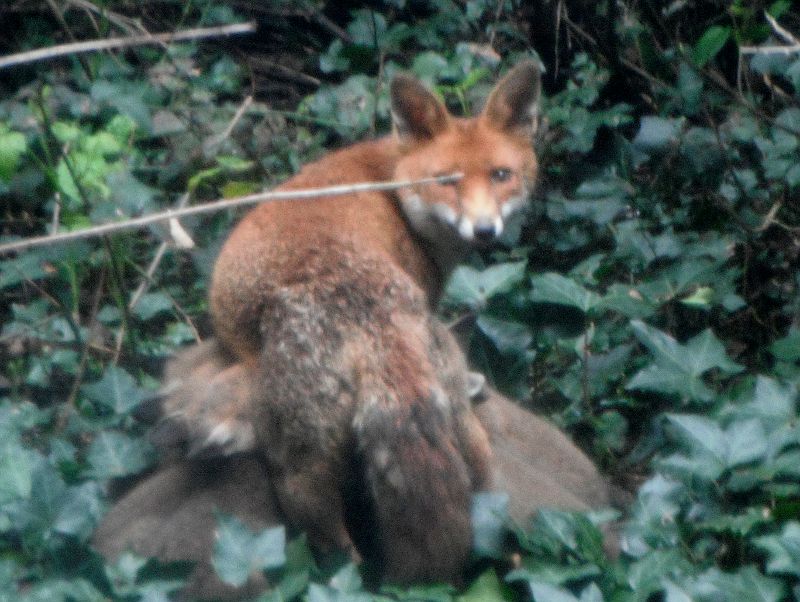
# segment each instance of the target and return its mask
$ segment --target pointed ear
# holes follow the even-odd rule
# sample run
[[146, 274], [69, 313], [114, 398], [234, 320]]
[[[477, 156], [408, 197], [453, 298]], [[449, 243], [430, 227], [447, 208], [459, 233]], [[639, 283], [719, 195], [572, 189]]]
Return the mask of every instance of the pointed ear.
[[395, 131], [402, 142], [413, 142], [426, 140], [432, 138], [447, 128], [449, 124], [449, 115], [444, 105], [424, 86], [416, 78], [402, 73], [393, 79], [390, 90], [392, 115]]
[[505, 132], [513, 133], [532, 138], [537, 128], [541, 85], [540, 68], [536, 62], [529, 60], [518, 64], [497, 84], [490, 95], [482, 115], [493, 128]]

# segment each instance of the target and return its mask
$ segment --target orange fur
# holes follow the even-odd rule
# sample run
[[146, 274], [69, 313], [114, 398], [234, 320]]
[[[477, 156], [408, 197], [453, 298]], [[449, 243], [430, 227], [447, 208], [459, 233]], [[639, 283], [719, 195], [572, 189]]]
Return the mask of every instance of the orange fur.
[[451, 338], [431, 313], [450, 269], [477, 240], [486, 241], [499, 234], [510, 211], [526, 199], [537, 171], [531, 143], [538, 92], [538, 70], [533, 63], [521, 63], [496, 86], [483, 113], [472, 119], [453, 118], [436, 98], [412, 77], [399, 76], [391, 86], [396, 135], [336, 151], [309, 165], [279, 189], [284, 190], [399, 178], [413, 179], [453, 172], [464, 174], [457, 184], [419, 186], [394, 193], [366, 192], [303, 202], [263, 203], [244, 217], [223, 246], [215, 267], [210, 294], [211, 315], [221, 351], [230, 356], [233, 367], [216, 383], [223, 395], [243, 370], [252, 375], [244, 413], [253, 410], [249, 420], [213, 404], [205, 404], [200, 429], [209, 445], [230, 440], [231, 429], [212, 427], [216, 425], [251, 424], [254, 447], [264, 454], [280, 508], [292, 526], [304, 530], [320, 551], [345, 550], [358, 557], [345, 521], [347, 507], [353, 497], [366, 498], [373, 515], [381, 559], [388, 580], [403, 581], [457, 579], [470, 552], [469, 502], [471, 493], [489, 483], [489, 443], [469, 405], [466, 367]]

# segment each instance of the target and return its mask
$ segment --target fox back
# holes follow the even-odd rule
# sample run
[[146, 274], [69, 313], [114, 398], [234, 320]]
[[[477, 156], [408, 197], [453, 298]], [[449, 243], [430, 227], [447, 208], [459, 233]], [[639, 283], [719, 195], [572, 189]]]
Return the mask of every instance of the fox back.
[[[388, 581], [457, 580], [472, 545], [469, 514], [471, 492], [487, 487], [490, 449], [487, 437], [470, 407], [466, 364], [431, 312], [448, 273], [469, 247], [500, 235], [508, 215], [526, 199], [537, 170], [531, 143], [539, 91], [539, 71], [532, 62], [519, 64], [494, 88], [481, 115], [469, 119], [453, 118], [435, 96], [411, 76], [398, 76], [390, 85], [395, 132], [391, 136], [335, 152], [303, 168], [282, 190], [394, 179], [415, 179], [452, 173], [461, 175], [455, 183], [417, 185], [397, 192], [363, 192], [308, 201], [263, 204], [246, 215], [227, 240], [216, 263], [210, 293], [211, 316], [221, 349], [233, 358], [233, 369], [213, 383], [222, 394], [236, 395], [237, 370], [255, 374], [250, 390], [254, 446], [263, 452], [281, 510], [294, 527], [304, 530], [320, 551], [343, 550], [359, 559], [346, 522], [346, 509], [354, 503], [368, 509], [373, 516], [381, 563]], [[219, 424], [211, 439], [225, 440], [229, 433]], [[453, 356], [460, 359], [460, 369], [444, 373]]]

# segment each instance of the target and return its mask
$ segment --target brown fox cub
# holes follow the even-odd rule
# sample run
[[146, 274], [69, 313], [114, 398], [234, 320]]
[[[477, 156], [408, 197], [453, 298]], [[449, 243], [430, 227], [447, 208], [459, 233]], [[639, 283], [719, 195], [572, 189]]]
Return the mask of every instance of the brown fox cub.
[[[500, 233], [507, 215], [526, 200], [538, 168], [531, 144], [539, 93], [539, 71], [533, 62], [523, 62], [497, 84], [480, 116], [469, 119], [453, 118], [435, 96], [411, 76], [398, 76], [390, 86], [395, 135], [343, 149], [307, 166], [280, 189], [309, 188], [354, 182], [420, 178], [449, 173], [463, 174], [456, 184], [419, 186], [393, 193], [368, 192], [306, 201], [263, 204], [246, 215], [227, 240], [216, 263], [210, 293], [211, 316], [221, 350], [232, 358], [231, 372], [217, 375], [214, 384], [223, 394], [237, 383], [237, 370], [251, 373], [252, 436], [255, 448], [263, 452], [280, 508], [291, 526], [306, 531], [319, 550], [343, 549], [357, 555], [345, 524], [345, 507], [351, 497], [364, 497], [374, 519], [386, 578], [391, 581], [444, 580], [458, 576], [470, 551], [469, 503], [471, 493], [488, 486], [489, 443], [469, 404], [466, 367], [445, 371], [458, 351], [431, 313], [450, 268], [476, 240], [488, 241]], [[221, 408], [194, 440], [234, 441], [233, 449], [248, 447], [248, 433], [242, 442], [231, 435], [242, 424], [230, 423]]]
[[[286, 522], [277, 506], [267, 470], [257, 454], [252, 452], [211, 459], [183, 459], [167, 466], [142, 481], [113, 506], [94, 535], [93, 544], [112, 563], [125, 550], [166, 561], [189, 560], [198, 563], [180, 599], [242, 599], [251, 597], [268, 585], [262, 575], [256, 573], [242, 590], [226, 587], [216, 577], [211, 561], [217, 511], [232, 514], [257, 530]], [[488, 388], [483, 388], [473, 402], [478, 419], [488, 435], [492, 448], [491, 472], [493, 489], [509, 493], [509, 516], [521, 526], [527, 526], [531, 516], [542, 507], [581, 511], [609, 507], [609, 486], [588, 458], [556, 427]], [[167, 369], [167, 387], [172, 383], [171, 408], [182, 407], [189, 420], [211, 418], [203, 413], [224, 403], [243, 425], [251, 404], [247, 394], [252, 386], [245, 380], [255, 374], [231, 369], [230, 359], [224, 356], [215, 341], [211, 340], [179, 353]], [[233, 396], [222, 399], [216, 396], [220, 388], [207, 385], [219, 376]], [[616, 550], [616, 539], [612, 531], [606, 534], [606, 549]], [[455, 356], [455, 366], [443, 370], [445, 374], [462, 366], [461, 358]], [[372, 526], [365, 521], [354, 528], [369, 530]], [[366, 560], [373, 560], [368, 549], [363, 551]], [[234, 374], [242, 381], [233, 387]]]

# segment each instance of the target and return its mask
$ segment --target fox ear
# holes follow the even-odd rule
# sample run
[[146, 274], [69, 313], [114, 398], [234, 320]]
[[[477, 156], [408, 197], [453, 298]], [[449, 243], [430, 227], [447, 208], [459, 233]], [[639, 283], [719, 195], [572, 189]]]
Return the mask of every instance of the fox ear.
[[530, 137], [534, 135], [537, 129], [541, 83], [540, 69], [537, 63], [531, 60], [527, 60], [517, 65], [502, 78], [495, 87], [490, 95], [482, 115], [494, 128], [504, 132], [511, 132]]
[[390, 90], [392, 115], [395, 131], [402, 142], [422, 141], [432, 138], [446, 129], [449, 124], [449, 114], [441, 101], [421, 83], [415, 78], [409, 75], [401, 74], [393, 79]]

